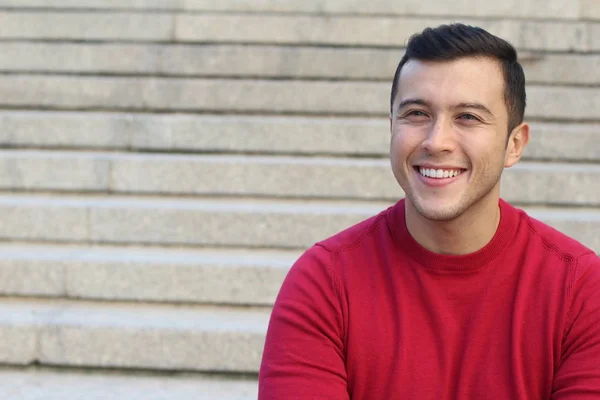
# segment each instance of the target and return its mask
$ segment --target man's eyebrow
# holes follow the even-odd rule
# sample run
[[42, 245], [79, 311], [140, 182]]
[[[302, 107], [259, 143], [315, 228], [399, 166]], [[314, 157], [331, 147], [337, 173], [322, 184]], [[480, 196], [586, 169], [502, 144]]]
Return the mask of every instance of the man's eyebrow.
[[493, 117], [494, 115], [489, 108], [484, 105], [480, 103], [460, 103], [450, 107], [453, 109], [463, 109], [467, 108], [476, 109], [484, 112], [488, 114]]
[[408, 105], [420, 105], [428, 107], [431, 107], [431, 104], [427, 101], [423, 99], [419, 98], [410, 98], [402, 101], [398, 104], [397, 109], [398, 110], [402, 109]]

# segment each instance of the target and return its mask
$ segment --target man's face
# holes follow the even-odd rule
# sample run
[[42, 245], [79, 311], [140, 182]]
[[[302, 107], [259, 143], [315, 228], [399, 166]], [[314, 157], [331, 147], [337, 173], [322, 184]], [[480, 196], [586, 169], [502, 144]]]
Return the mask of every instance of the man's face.
[[507, 162], [506, 152], [508, 115], [504, 99], [504, 80], [501, 67], [496, 61], [485, 58], [468, 57], [452, 61], [428, 61], [410, 60], [404, 66], [399, 77], [397, 97], [394, 101], [391, 119], [391, 157], [392, 169], [397, 180], [406, 193], [407, 207], [413, 208], [422, 216], [430, 220], [445, 221], [454, 219], [473, 207], [495, 202], [497, 207], [500, 176]]

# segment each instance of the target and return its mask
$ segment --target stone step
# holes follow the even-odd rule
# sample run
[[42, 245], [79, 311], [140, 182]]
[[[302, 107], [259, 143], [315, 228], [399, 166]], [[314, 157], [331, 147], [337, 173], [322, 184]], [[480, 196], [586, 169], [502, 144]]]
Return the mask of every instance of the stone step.
[[[379, 80], [390, 82], [394, 71], [403, 53], [403, 49], [361, 48], [329, 48], [325, 47], [211, 44], [205, 45], [196, 45], [132, 43], [66, 43], [44, 42], [0, 42], [0, 71], [11, 72], [110, 74], [133, 74], [171, 76], [265, 77], [272, 78]], [[572, 84], [583, 85], [600, 84], [600, 54], [549, 54], [525, 52], [521, 57], [528, 83]]]
[[3, 339], [0, 345], [0, 364], [27, 365], [34, 363], [44, 366], [55, 366], [187, 371], [254, 373], [258, 370], [271, 308], [263, 308], [211, 306], [181, 306], [87, 302], [44, 299], [42, 300], [5, 298], [0, 304], [0, 333]]
[[[189, 152], [302, 154], [319, 155], [352, 155], [378, 157], [387, 157], [389, 150], [389, 121], [385, 118], [372, 119], [350, 118], [234, 116], [162, 115], [112, 113], [0, 111], [0, 146], [24, 148], [108, 149], [115, 150]], [[535, 160], [562, 160], [587, 162], [600, 160], [600, 125], [582, 124], [534, 123], [525, 158]]]
[[0, 369], [0, 397], [5, 399], [36, 400], [166, 400], [199, 398], [205, 400], [256, 400], [258, 384], [255, 378], [238, 378], [225, 375], [181, 374], [160, 374], [117, 372], [107, 371], [47, 368], [19, 368], [12, 367]]
[[[217, 198], [185, 199], [169, 198], [143, 198], [112, 196], [5, 195], [0, 195], [0, 213], [3, 217], [3, 222], [0, 226], [0, 240], [41, 241], [91, 243], [152, 244], [185, 246], [223, 246], [301, 249], [374, 215], [389, 206], [390, 202], [299, 200], [280, 200]], [[583, 209], [569, 208], [525, 207], [530, 214], [575, 238], [596, 251], [600, 251], [600, 237], [596, 234], [600, 228], [600, 209], [594, 208]]]
[[[360, 46], [383, 46], [400, 47], [414, 33], [422, 30], [426, 27], [449, 23], [448, 17], [380, 16], [333, 15], [322, 14], [306, 15], [239, 13], [152, 13], [126, 12], [54, 11], [43, 10], [39, 11], [0, 11], [0, 38], [26, 40], [35, 39], [56, 40], [146, 41], [208, 43], [222, 42], [235, 43], [321, 44]], [[467, 24], [479, 26], [506, 39], [520, 49], [587, 52], [600, 50], [600, 23], [588, 21], [572, 21], [469, 18], [460, 19]]]
[[[68, 109], [73, 110], [125, 110], [248, 113], [267, 113], [389, 116], [389, 83], [370, 82], [255, 80], [157, 78], [20, 75], [0, 75], [0, 92], [4, 94], [0, 101], [0, 107]], [[600, 117], [597, 112], [600, 107], [600, 90], [589, 87], [547, 86], [531, 84], [527, 87], [528, 99], [527, 118], [544, 120], [599, 121]]]
[[0, 296], [25, 296], [157, 302], [247, 305], [272, 305], [289, 268], [301, 254], [297, 251], [255, 250], [233, 249], [182, 249], [147, 247], [88, 246], [16, 243], [1, 243], [0, 248]]
[[[0, 150], [0, 190], [23, 191], [105, 192], [131, 194], [242, 196], [393, 200], [404, 196], [392, 173], [389, 160], [385, 158], [351, 158], [227, 155], [135, 154], [127, 153]], [[509, 201], [521, 204], [600, 206], [600, 194], [595, 187], [600, 180], [600, 164], [571, 164], [523, 162], [505, 170], [501, 195]]]
[[560, 0], [512, 0], [501, 2], [491, 2], [483, 3], [476, 0], [463, 0], [457, 3], [450, 3], [443, 1], [420, 2], [413, 0], [400, 2], [391, 0], [376, 0], [367, 2], [354, 0], [290, 0], [284, 1], [262, 0], [249, 2], [241, 0], [224, 0], [220, 1], [208, 0], [0, 0], [0, 7], [24, 8], [137, 10], [220, 11], [286, 13], [284, 12], [322, 14], [326, 13], [357, 14], [412, 15], [470, 17], [513, 17], [539, 19], [547, 18], [556, 19], [600, 19], [600, 10], [595, 0], [578, 0], [567, 2]]

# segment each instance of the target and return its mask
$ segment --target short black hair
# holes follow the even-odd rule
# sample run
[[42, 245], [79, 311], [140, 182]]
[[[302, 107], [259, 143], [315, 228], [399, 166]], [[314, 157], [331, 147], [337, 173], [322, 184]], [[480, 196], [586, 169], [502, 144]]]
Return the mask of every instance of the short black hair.
[[408, 42], [406, 51], [398, 65], [394, 77], [391, 90], [390, 109], [393, 114], [393, 105], [398, 89], [398, 82], [402, 68], [411, 59], [430, 61], [448, 61], [470, 56], [475, 57], [486, 57], [497, 60], [501, 65], [504, 75], [504, 96], [508, 114], [508, 125], [509, 133], [517, 126], [523, 122], [526, 103], [525, 80], [524, 70], [517, 60], [517, 52], [511, 44], [505, 40], [493, 35], [482, 28], [457, 23], [448, 25], [442, 25], [435, 28], [427, 28], [420, 33], [413, 35]]

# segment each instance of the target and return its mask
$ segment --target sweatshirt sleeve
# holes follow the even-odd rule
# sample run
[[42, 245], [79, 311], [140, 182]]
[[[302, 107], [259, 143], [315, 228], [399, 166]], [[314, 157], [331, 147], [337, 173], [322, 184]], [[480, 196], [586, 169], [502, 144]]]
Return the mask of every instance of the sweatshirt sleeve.
[[317, 244], [301, 256], [291, 269], [285, 279], [275, 303], [271, 316], [259, 376], [259, 400], [327, 399], [332, 400], [348, 400], [343, 334], [343, 322], [341, 308], [340, 292], [331, 265], [331, 253]]
[[563, 342], [561, 363], [555, 373], [553, 388], [552, 400], [571, 400], [600, 399], [600, 260], [595, 254], [591, 253], [582, 257], [579, 261], [575, 275], [574, 283], [571, 289], [571, 304], [567, 319], [566, 331]]

